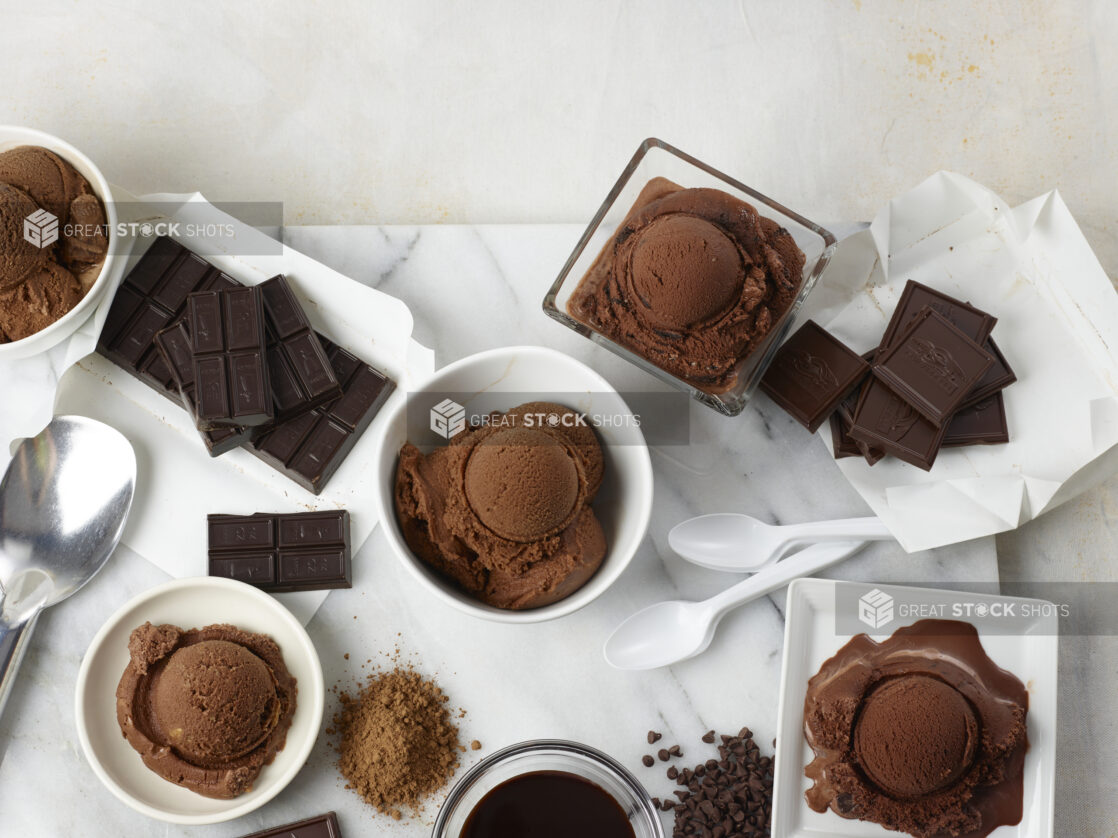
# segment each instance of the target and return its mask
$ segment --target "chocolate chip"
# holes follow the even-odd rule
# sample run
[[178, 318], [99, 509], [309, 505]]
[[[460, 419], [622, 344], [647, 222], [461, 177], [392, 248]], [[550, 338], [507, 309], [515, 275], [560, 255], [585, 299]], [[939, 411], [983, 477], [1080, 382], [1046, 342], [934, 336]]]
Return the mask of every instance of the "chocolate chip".
[[650, 755], [645, 754], [642, 758], [642, 763], [647, 767], [653, 766], [655, 762], [654, 758]]
[[[772, 809], [773, 757], [761, 755], [749, 728], [742, 728], [738, 735], [723, 735], [718, 738], [712, 730], [701, 738], [708, 745], [718, 742], [718, 759], [708, 759], [692, 768], [677, 769], [674, 765], [667, 768], [667, 776], [679, 786], [673, 793], [679, 802], [666, 798], [655, 800], [662, 812], [675, 811], [674, 838], [761, 838], [768, 835]], [[676, 745], [659, 751], [661, 761], [682, 754], [680, 747]]]
[[648, 744], [653, 744], [658, 741], [662, 738], [662, 734], [653, 730], [649, 730], [647, 734], [647, 740]]
[[658, 751], [657, 755], [661, 761], [667, 762], [670, 757], [669, 751], [663, 748]]

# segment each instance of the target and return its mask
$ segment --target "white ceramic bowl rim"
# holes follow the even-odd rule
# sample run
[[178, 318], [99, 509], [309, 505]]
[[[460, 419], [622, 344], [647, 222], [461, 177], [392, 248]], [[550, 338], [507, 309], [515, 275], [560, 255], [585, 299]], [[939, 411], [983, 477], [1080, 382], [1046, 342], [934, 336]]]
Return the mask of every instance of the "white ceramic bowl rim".
[[[75, 688], [75, 722], [81, 747], [96, 776], [113, 795], [133, 809], [149, 817], [169, 823], [198, 825], [222, 822], [242, 816], [262, 806], [279, 794], [302, 769], [314, 746], [321, 723], [325, 701], [324, 679], [317, 652], [305, 629], [288, 609], [271, 596], [244, 583], [220, 577], [190, 577], [175, 579], [142, 592], [119, 607], [105, 622], [92, 639], [82, 660]], [[117, 628], [123, 618], [140, 606], [169, 592], [187, 592], [191, 587], [224, 588], [258, 602], [268, 613], [286, 625], [301, 642], [301, 648], [295, 652], [311, 663], [311, 684], [299, 679], [297, 713], [313, 714], [308, 735], [302, 742], [292, 742], [290, 735], [282, 753], [291, 760], [283, 773], [269, 777], [267, 791], [220, 812], [190, 815], [168, 812], [141, 801], [119, 785], [106, 770], [92, 744], [86, 722], [83, 702], [93, 660], [108, 635]], [[290, 661], [294, 656], [285, 650], [285, 659]]]
[[[629, 565], [636, 548], [624, 560], [608, 567], [609, 553], [606, 562], [584, 586], [565, 598], [547, 606], [521, 611], [501, 609], [486, 605], [464, 593], [453, 594], [434, 583], [402, 538], [396, 521], [392, 488], [383, 486], [378, 475], [386, 457], [395, 462], [398, 452], [389, 439], [393, 427], [407, 407], [406, 399], [400, 401], [384, 423], [376, 465], [378, 504], [383, 531], [394, 551], [414, 578], [440, 599], [461, 611], [490, 621], [521, 624], [542, 622], [568, 615], [587, 605], [610, 587]], [[499, 358], [542, 359], [568, 365], [586, 380], [588, 390], [614, 396], [624, 405], [624, 401], [604, 377], [583, 363], [555, 349], [533, 345], [515, 345], [486, 350], [464, 357], [443, 367], [413, 388], [412, 392], [455, 388], [443, 386], [463, 370]], [[625, 516], [635, 516], [626, 528], [639, 529], [642, 541], [651, 519], [653, 474], [647, 447], [643, 445], [643, 434], [637, 429], [644, 456], [640, 458], [633, 479], [645, 483], [648, 488], [640, 508], [626, 508]]]
[[58, 137], [37, 129], [11, 125], [0, 125], [0, 150], [21, 145], [38, 145], [55, 152], [82, 171], [104, 206], [109, 234], [108, 250], [98, 276], [85, 295], [72, 310], [40, 331], [19, 340], [0, 345], [0, 360], [6, 355], [26, 358], [28, 348], [35, 344], [40, 344], [39, 351], [45, 351], [73, 333], [97, 305], [118, 256], [115, 251], [119, 243], [117, 239], [117, 215], [111, 188], [98, 167], [84, 154], [71, 144]]

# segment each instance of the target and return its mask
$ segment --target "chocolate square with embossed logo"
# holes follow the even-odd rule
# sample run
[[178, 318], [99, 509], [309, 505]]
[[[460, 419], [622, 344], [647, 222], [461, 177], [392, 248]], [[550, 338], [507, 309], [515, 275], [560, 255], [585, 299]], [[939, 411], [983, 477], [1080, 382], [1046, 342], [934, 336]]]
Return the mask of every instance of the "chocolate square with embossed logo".
[[997, 322], [995, 317], [973, 306], [913, 280], [908, 280], [880, 343], [882, 353], [892, 346], [893, 342], [912, 322], [925, 307], [930, 308], [945, 318], [961, 331], [977, 343], [982, 344], [990, 334]]
[[287, 514], [258, 513], [248, 516], [213, 514], [207, 516], [209, 547], [209, 574], [243, 581], [272, 593], [347, 588], [351, 587], [351, 554], [348, 510]]
[[810, 319], [780, 347], [760, 384], [765, 393], [795, 419], [814, 433], [834, 410], [839, 403], [861, 380], [869, 370], [869, 365], [858, 355]]
[[854, 417], [854, 422], [848, 432], [852, 438], [925, 470], [929, 470], [934, 463], [946, 431], [946, 426], [938, 428], [922, 416], [908, 403], [877, 378], [871, 377], [864, 387]]
[[341, 834], [335, 813], [332, 811], [315, 817], [252, 833], [242, 838], [341, 838]]
[[956, 412], [948, 424], [943, 443], [943, 447], [956, 447], [970, 445], [989, 445], [1009, 443], [1009, 436], [1003, 395], [999, 392], [984, 400]]
[[963, 402], [976, 383], [994, 363], [994, 357], [932, 308], [924, 308], [906, 329], [873, 365], [873, 373], [934, 426], [939, 428]]

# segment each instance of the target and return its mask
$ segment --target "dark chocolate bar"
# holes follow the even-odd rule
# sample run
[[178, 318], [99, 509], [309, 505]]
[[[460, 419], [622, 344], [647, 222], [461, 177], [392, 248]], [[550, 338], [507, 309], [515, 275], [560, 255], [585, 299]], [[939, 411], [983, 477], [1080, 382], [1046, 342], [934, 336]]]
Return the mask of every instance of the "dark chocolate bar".
[[344, 349], [322, 339], [335, 374], [342, 387], [343, 395], [333, 401], [276, 426], [249, 445], [249, 450], [307, 490], [317, 494], [337, 469], [394, 389], [394, 383]]
[[908, 280], [880, 344], [881, 352], [890, 348], [896, 339], [925, 307], [931, 308], [978, 344], [982, 344], [989, 335], [997, 321], [995, 317], [975, 307], [915, 281]]
[[260, 831], [242, 837], [244, 838], [342, 838], [335, 813], [331, 811], [319, 816]]
[[863, 359], [810, 319], [781, 346], [761, 381], [761, 387], [776, 403], [814, 434], [840, 402], [868, 372], [869, 367]]
[[209, 575], [236, 579], [272, 593], [347, 588], [352, 586], [348, 510], [287, 514], [256, 513], [250, 516], [212, 514], [207, 516]]
[[938, 429], [924, 418], [906, 401], [894, 393], [879, 379], [871, 377], [864, 386], [849, 434], [853, 438], [925, 470], [929, 470], [935, 462], [946, 430], [946, 424]]
[[977, 343], [931, 308], [924, 308], [895, 341], [874, 363], [872, 372], [937, 428], [943, 426], [981, 377], [994, 364], [994, 358]]
[[267, 339], [264, 324], [263, 296], [258, 286], [241, 287], [191, 293], [187, 301], [187, 320], [192, 347], [197, 427], [202, 430], [233, 426], [238, 427], [261, 425], [271, 422], [274, 415], [270, 381], [267, 364]]
[[263, 295], [266, 328], [268, 333], [268, 364], [274, 405], [275, 421], [282, 422], [308, 411], [341, 395], [341, 388], [318, 335], [313, 331], [302, 307], [295, 297], [285, 277], [278, 275], [258, 285]]
[[948, 424], [943, 442], [943, 447], [956, 447], [970, 445], [988, 445], [1009, 443], [1009, 436], [1003, 395], [999, 392], [985, 400], [969, 407], [963, 408], [955, 413]]
[[[154, 341], [169, 372], [174, 390], [180, 394], [181, 401], [192, 417], [196, 417], [195, 388], [192, 353], [188, 328], [182, 320], [175, 325], [156, 334]], [[253, 429], [241, 427], [226, 427], [200, 432], [203, 441], [211, 456], [218, 456], [237, 447], [253, 437]]]
[[155, 335], [184, 317], [187, 298], [191, 293], [202, 290], [237, 287], [238, 283], [171, 239], [161, 236], [155, 241], [118, 288], [98, 341], [98, 352], [166, 397], [178, 402], [180, 398], [169, 370], [154, 344]]
[[[161, 237], [155, 241], [122, 283], [114, 299], [98, 342], [98, 352], [176, 404], [182, 402], [168, 367], [154, 344], [155, 333], [185, 317], [186, 297], [194, 291], [239, 286], [237, 281], [213, 267], [171, 238]], [[366, 411], [327, 464], [318, 470], [310, 463], [303, 463], [306, 472], [317, 472], [314, 480], [299, 478], [268, 450], [261, 450], [246, 444], [245, 448], [294, 480], [316, 492], [322, 489], [396, 385], [386, 378], [383, 395]], [[338, 379], [352, 375], [362, 363], [344, 350], [331, 355], [332, 344], [317, 332]], [[295, 433], [297, 443], [306, 436], [304, 414], [276, 427], [281, 433], [269, 444], [269, 448]], [[373, 376], [384, 377], [371, 368]]]

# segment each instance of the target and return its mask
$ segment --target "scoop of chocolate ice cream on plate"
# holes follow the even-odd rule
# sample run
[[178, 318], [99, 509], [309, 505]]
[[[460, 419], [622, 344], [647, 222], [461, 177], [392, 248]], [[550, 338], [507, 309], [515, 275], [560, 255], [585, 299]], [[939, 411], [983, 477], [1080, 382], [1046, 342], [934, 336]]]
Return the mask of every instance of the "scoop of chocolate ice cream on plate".
[[92, 641], [79, 669], [76, 696], [76, 724], [82, 749], [95, 774], [118, 799], [148, 817], [180, 824], [216, 823], [249, 813], [277, 795], [304, 766], [319, 732], [324, 704], [324, 684], [317, 652], [299, 621], [275, 598], [248, 585], [218, 576], [177, 579], [139, 594], [113, 614]]

